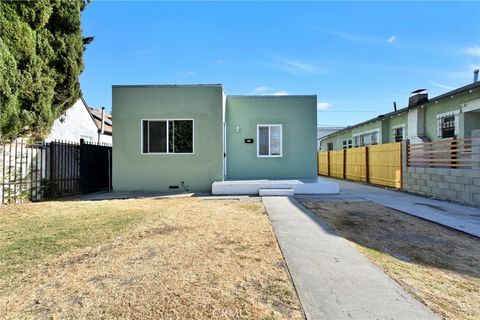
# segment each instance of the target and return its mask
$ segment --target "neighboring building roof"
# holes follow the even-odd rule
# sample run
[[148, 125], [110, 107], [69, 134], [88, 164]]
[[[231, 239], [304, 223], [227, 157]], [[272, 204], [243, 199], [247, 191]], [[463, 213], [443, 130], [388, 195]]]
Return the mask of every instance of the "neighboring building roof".
[[344, 129], [346, 127], [324, 127], [320, 126], [318, 127], [317, 128], [317, 140], [319, 140], [328, 135], [340, 130]]
[[[98, 109], [90, 107], [89, 106], [90, 115], [91, 113], [94, 122], [98, 129], [101, 130], [102, 122], [102, 109]], [[104, 117], [105, 115], [104, 122], [104, 134], [111, 135], [112, 133], [112, 115], [105, 111], [104, 112]]]
[[[443, 99], [452, 97], [454, 95], [469, 91], [473, 89], [480, 88], [480, 81], [477, 82], [458, 88], [435, 97], [429, 99], [428, 102], [412, 107], [405, 107], [396, 111], [391, 112], [384, 114], [378, 116], [354, 125], [345, 127], [344, 129], [340, 130], [325, 136], [320, 139], [322, 139], [334, 136], [348, 130], [376, 121], [382, 120], [389, 117], [403, 113], [409, 110], [409, 109], [413, 109], [417, 108], [421, 106], [427, 107], [431, 104], [434, 104]], [[425, 90], [424, 88], [420, 90]]]

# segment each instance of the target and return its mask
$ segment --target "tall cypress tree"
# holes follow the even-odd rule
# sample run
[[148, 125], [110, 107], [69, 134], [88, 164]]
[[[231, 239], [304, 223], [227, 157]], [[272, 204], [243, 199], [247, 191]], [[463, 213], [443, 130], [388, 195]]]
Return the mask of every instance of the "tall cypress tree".
[[48, 0], [26, 1], [1, 1], [0, 6], [0, 129], [2, 140], [6, 140], [29, 134], [36, 136], [41, 136], [48, 133], [55, 119], [75, 102], [81, 96], [79, 81], [79, 76], [83, 69], [83, 52], [86, 46], [93, 38], [83, 38], [81, 27], [81, 14], [87, 3], [83, 0]]

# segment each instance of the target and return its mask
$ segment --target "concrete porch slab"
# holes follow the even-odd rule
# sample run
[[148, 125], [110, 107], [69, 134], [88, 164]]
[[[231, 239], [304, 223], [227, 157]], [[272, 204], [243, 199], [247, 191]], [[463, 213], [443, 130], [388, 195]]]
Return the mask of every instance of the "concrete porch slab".
[[311, 195], [320, 194], [336, 194], [340, 192], [339, 182], [319, 178], [315, 179], [296, 179], [274, 180], [263, 179], [259, 180], [229, 180], [214, 182], [212, 185], [212, 195], [259, 195], [259, 189], [293, 189], [296, 194], [307, 194]]

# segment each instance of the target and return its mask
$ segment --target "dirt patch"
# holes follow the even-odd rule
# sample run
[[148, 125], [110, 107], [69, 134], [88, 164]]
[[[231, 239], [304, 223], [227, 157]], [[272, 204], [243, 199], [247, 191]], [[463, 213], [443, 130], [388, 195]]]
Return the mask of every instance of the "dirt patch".
[[301, 201], [305, 206], [314, 212], [337, 231], [339, 235], [351, 241], [355, 247], [417, 298], [446, 319], [477, 319], [480, 312], [480, 239], [450, 229], [370, 202], [315, 202]]
[[[85, 212], [91, 212], [103, 207], [116, 208], [116, 213], [120, 218], [123, 211], [134, 207], [143, 217], [109, 239], [103, 238], [84, 246], [77, 243], [63, 252], [50, 253], [30, 263], [17, 265], [13, 271], [0, 278], [0, 313], [4, 319], [70, 319], [112, 318], [125, 319], [303, 319], [303, 314], [299, 302], [289, 278], [287, 270], [262, 204], [189, 199], [148, 199], [99, 201], [93, 202], [69, 202], [69, 208], [74, 215], [79, 213], [72, 208]], [[31, 204], [21, 209], [32, 212], [44, 204]], [[62, 203], [58, 203], [56, 210], [63, 210]], [[8, 223], [0, 233], [8, 229]]]

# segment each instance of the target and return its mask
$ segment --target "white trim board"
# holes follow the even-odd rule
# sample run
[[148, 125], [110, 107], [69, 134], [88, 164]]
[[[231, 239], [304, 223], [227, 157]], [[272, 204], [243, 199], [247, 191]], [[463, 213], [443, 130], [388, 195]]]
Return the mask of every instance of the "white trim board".
[[[256, 134], [257, 144], [257, 158], [282, 158], [283, 156], [283, 125], [281, 124], [257, 124]], [[280, 154], [278, 155], [271, 155], [271, 127], [279, 127], [280, 129]], [[269, 151], [269, 155], [260, 155], [259, 150], [260, 152], [260, 148], [259, 129], [261, 127], [268, 127], [268, 137]]]

